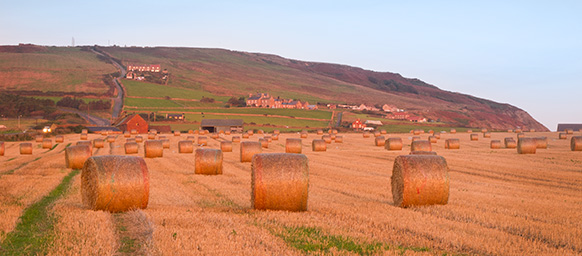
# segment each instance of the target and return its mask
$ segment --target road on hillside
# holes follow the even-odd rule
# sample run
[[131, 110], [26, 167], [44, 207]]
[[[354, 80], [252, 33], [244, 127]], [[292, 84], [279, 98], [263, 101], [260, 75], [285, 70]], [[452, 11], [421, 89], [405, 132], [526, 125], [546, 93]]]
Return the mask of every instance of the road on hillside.
[[107, 55], [99, 52], [91, 48], [91, 51], [106, 58], [110, 60], [111, 63], [117, 67], [120, 71], [120, 76], [112, 79], [114, 83], [117, 87], [117, 93], [118, 91], [117, 97], [113, 99], [114, 103], [112, 115], [113, 119], [117, 119], [120, 115], [123, 108], [123, 106], [124, 92], [120, 83], [119, 80], [125, 77], [127, 72], [120, 63], [116, 62], [114, 59]]
[[89, 114], [85, 112], [74, 109], [68, 108], [58, 107], [58, 110], [65, 111], [63, 112], [75, 113], [77, 114], [90, 123], [95, 126], [109, 126], [111, 125], [109, 120], [95, 116]]
[[335, 127], [340, 127], [342, 119], [343, 111], [340, 111], [337, 116], [337, 122]]

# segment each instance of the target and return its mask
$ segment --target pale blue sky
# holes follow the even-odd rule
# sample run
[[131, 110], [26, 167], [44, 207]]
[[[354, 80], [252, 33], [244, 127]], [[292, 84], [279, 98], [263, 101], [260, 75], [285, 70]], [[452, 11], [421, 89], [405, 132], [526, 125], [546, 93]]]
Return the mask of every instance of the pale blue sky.
[[455, 91], [514, 105], [527, 111], [551, 130], [555, 130], [557, 123], [582, 122], [582, 1], [243, 1], [153, 1], [97, 1], [90, 3], [75, 1], [12, 1], [0, 0], [0, 45], [27, 43], [46, 45], [70, 45], [73, 36], [77, 45], [112, 44], [132, 46], [174, 46], [220, 48], [243, 51], [269, 53], [300, 60], [346, 64], [376, 71], [386, 71], [399, 73], [406, 77], [417, 78], [446, 90]]

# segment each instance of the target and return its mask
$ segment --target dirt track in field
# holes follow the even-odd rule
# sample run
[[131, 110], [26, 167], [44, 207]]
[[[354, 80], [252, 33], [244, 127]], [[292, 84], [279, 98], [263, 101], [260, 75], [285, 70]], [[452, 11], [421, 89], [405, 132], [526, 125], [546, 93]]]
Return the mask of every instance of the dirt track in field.
[[[92, 254], [109, 255], [118, 253], [126, 234], [135, 240], [136, 252], [143, 254], [166, 255], [201, 254], [212, 255], [291, 255], [303, 253], [284, 241], [285, 230], [291, 227], [315, 227], [328, 236], [340, 236], [356, 243], [378, 243], [391, 247], [373, 252], [377, 254], [424, 254], [461, 253], [485, 255], [533, 255], [546, 254], [569, 255], [582, 254], [582, 152], [570, 152], [569, 140], [558, 140], [558, 133], [526, 133], [527, 136], [548, 136], [548, 149], [538, 149], [536, 155], [518, 155], [515, 149], [489, 149], [490, 140], [517, 136], [509, 133], [492, 133], [492, 139], [480, 137], [478, 141], [470, 141], [468, 133], [444, 134], [432, 149], [447, 159], [450, 170], [450, 196], [448, 205], [417, 207], [404, 209], [393, 206], [390, 183], [393, 161], [396, 156], [409, 153], [412, 136], [408, 134], [390, 135], [402, 138], [405, 145], [403, 151], [390, 151], [374, 146], [374, 138], [363, 138], [361, 134], [343, 134], [345, 142], [328, 144], [327, 152], [311, 152], [311, 140], [322, 137], [312, 134], [303, 141], [303, 153], [309, 158], [310, 180], [308, 212], [257, 211], [250, 209], [250, 163], [239, 163], [239, 143], [234, 144], [232, 153], [224, 152], [223, 175], [217, 176], [194, 175], [194, 154], [178, 154], [177, 142], [186, 139], [187, 133], [177, 137], [170, 134], [165, 135], [171, 142], [171, 148], [164, 150], [164, 158], [146, 159], [150, 175], [150, 199], [148, 208], [120, 215], [86, 209], [81, 202], [79, 175], [75, 178], [71, 192], [56, 202], [53, 211], [59, 218], [56, 228], [56, 240], [49, 253], [54, 255], [77, 254]], [[23, 209], [51, 191], [69, 171], [65, 168], [63, 148], [79, 139], [79, 135], [70, 135], [50, 153], [35, 146], [33, 156], [19, 156], [18, 143], [6, 142], [6, 155], [0, 158], [0, 240], [13, 229]], [[124, 155], [123, 146], [125, 139], [120, 134], [115, 142], [95, 151], [94, 155], [115, 154]], [[282, 134], [278, 141], [274, 141], [262, 152], [285, 152], [285, 138], [299, 138], [299, 134]], [[445, 138], [461, 138], [460, 150], [445, 150], [444, 143]], [[209, 139], [208, 147], [219, 148], [219, 140]], [[348, 254], [344, 249], [332, 248], [329, 253]], [[261, 135], [256, 134], [248, 140], [256, 141]], [[137, 156], [144, 156], [141, 145]], [[102, 136], [91, 134], [90, 139]], [[128, 226], [121, 232], [120, 225]], [[230, 140], [231, 135], [220, 138]]]

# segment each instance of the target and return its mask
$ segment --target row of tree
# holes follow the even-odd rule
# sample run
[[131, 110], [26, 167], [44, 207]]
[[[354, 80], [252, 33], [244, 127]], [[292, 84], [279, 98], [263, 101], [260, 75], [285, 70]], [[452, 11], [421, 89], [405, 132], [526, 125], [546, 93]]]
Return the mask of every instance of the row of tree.
[[109, 110], [111, 107], [111, 102], [107, 100], [102, 100], [92, 101], [88, 103], [87, 103], [81, 99], [68, 97], [64, 97], [56, 103], [56, 106], [63, 107], [67, 107], [81, 110], [85, 111], [86, 110]]
[[30, 98], [12, 94], [0, 93], [0, 114], [5, 117], [10, 118], [15, 118], [22, 114], [22, 117], [41, 116], [45, 116], [50, 114], [56, 111], [56, 109], [54, 101], [47, 99], [43, 100], [43, 99]]

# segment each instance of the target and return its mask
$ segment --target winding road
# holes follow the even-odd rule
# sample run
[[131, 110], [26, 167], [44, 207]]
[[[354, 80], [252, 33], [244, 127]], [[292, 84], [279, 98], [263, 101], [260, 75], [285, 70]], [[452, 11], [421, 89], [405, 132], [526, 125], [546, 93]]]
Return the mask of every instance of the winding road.
[[123, 108], [123, 105], [124, 91], [121, 84], [120, 85], [119, 79], [121, 79], [125, 77], [127, 72], [123, 66], [110, 56], [101, 52], [97, 51], [95, 48], [91, 48], [91, 51], [98, 55], [100, 55], [106, 58], [114, 65], [120, 70], [120, 76], [116, 78], [113, 78], [113, 82], [117, 87], [117, 97], [113, 99], [114, 103], [112, 115], [113, 119], [117, 119], [120, 115]]

